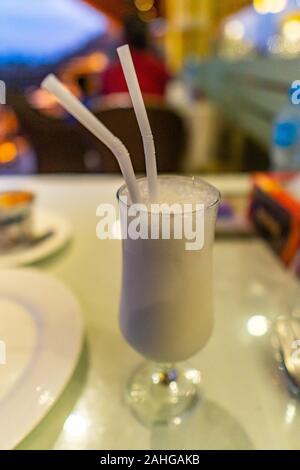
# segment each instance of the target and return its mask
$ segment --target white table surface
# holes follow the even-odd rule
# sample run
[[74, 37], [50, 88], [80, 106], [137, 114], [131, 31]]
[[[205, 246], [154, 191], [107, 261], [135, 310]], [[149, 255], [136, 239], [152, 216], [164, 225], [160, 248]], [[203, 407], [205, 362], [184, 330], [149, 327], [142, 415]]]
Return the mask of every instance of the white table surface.
[[[217, 241], [215, 249], [215, 328], [207, 347], [191, 360], [191, 364], [201, 370], [203, 381], [203, 402], [191, 416], [172, 428], [147, 429], [136, 422], [123, 402], [122, 391], [129, 375], [141, 359], [123, 340], [118, 328], [118, 308], [121, 268], [121, 246], [118, 240], [100, 241], [96, 238], [96, 208], [100, 202], [113, 202], [122, 179], [116, 177], [35, 177], [29, 178], [0, 178], [0, 187], [26, 187], [38, 193], [40, 206], [59, 211], [71, 220], [74, 230], [74, 238], [71, 244], [58, 254], [38, 264], [38, 268], [55, 275], [71, 288], [80, 301], [86, 329], [86, 344], [74, 376], [61, 397], [44, 420], [19, 446], [24, 449], [50, 448], [57, 449], [161, 449], [265, 448], [300, 449], [300, 403], [289, 395], [279, 374], [272, 347], [270, 333], [260, 337], [251, 336], [247, 330], [247, 321], [254, 315], [265, 315], [271, 323], [278, 313], [285, 313], [286, 306], [299, 296], [299, 285], [282, 267], [263, 242], [256, 239], [244, 241]], [[246, 193], [249, 189], [248, 177], [215, 177], [209, 179], [225, 192]]]

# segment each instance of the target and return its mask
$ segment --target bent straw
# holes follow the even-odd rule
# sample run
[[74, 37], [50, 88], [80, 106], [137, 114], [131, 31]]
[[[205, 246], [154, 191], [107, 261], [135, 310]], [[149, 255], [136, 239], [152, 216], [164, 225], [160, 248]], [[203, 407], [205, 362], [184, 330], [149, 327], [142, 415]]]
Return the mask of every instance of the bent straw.
[[157, 194], [157, 168], [154, 141], [150, 125], [138, 80], [132, 59], [131, 53], [128, 45], [124, 45], [117, 49], [124, 74], [135, 112], [142, 136], [146, 160], [146, 169], [148, 180], [150, 200], [155, 201]]
[[66, 110], [75, 118], [95, 136], [101, 141], [110, 149], [117, 159], [122, 173], [128, 188], [129, 194], [132, 202], [136, 203], [141, 201], [140, 194], [138, 186], [128, 151], [122, 142], [116, 137], [89, 111], [53, 74], [49, 74], [42, 82], [41, 87], [52, 93]]

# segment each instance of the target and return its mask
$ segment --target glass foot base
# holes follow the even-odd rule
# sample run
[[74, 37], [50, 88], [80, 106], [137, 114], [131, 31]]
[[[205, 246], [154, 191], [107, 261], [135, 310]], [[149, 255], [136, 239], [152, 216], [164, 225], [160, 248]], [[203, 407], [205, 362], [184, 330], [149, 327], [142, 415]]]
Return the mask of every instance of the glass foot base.
[[140, 422], [148, 426], [170, 424], [178, 424], [181, 417], [195, 406], [199, 399], [200, 372], [190, 367], [186, 364], [182, 364], [174, 366], [170, 365], [158, 365], [151, 363], [145, 363], [139, 367], [129, 381], [126, 393], [126, 400], [133, 412]]

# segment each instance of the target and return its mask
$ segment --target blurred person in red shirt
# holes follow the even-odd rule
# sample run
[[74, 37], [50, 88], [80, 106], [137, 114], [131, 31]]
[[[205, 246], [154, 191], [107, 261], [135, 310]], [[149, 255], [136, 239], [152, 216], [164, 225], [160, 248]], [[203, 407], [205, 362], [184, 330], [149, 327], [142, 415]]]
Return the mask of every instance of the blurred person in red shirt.
[[[133, 16], [125, 20], [124, 31], [124, 41], [129, 44], [134, 64], [137, 74], [140, 86], [143, 94], [161, 98], [165, 95], [167, 84], [170, 78], [165, 65], [163, 61], [151, 51], [149, 44], [149, 40], [147, 24], [141, 21], [138, 17]], [[120, 62], [117, 60], [108, 66], [102, 77], [102, 95], [109, 95], [123, 93], [129, 93]]]

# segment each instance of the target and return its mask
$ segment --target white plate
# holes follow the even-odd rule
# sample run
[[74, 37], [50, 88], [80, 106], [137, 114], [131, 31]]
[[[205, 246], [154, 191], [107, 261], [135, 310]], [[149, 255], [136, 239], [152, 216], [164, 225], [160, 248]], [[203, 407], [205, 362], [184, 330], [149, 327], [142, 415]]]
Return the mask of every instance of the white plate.
[[34, 234], [38, 236], [50, 230], [54, 232], [52, 236], [37, 245], [33, 247], [18, 248], [0, 256], [0, 268], [7, 268], [31, 264], [39, 261], [54, 253], [64, 246], [64, 244], [71, 238], [71, 227], [67, 220], [58, 214], [39, 209], [34, 210]]
[[54, 278], [31, 269], [21, 270], [0, 270], [0, 406], [0, 449], [10, 449], [14, 447], [36, 426], [49, 410], [64, 388], [71, 376], [78, 360], [82, 344], [83, 330], [79, 306], [73, 296], [64, 285]]

